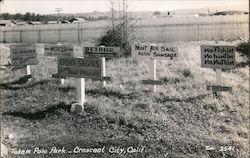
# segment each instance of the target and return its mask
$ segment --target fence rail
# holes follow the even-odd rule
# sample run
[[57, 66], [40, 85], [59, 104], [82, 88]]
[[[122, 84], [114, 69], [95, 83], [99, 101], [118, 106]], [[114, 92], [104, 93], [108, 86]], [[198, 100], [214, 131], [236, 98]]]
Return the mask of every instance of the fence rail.
[[[180, 40], [183, 41], [206, 40], [233, 40], [241, 38], [249, 38], [249, 15], [232, 15], [230, 16], [221, 16], [197, 17], [199, 18], [191, 17], [185, 17], [162, 19], [144, 20], [140, 20], [135, 23], [135, 40], [151, 42], [159, 42], [176, 41]], [[83, 42], [85, 41], [92, 42], [96, 40], [106, 32], [111, 26], [111, 22], [107, 21], [99, 21], [95, 22], [86, 23], [78, 24], [64, 24], [42, 25], [35, 25], [4, 27], [1, 28], [0, 33], [0, 42], [13, 43], [34, 43], [32, 42], [41, 43], [51, 43], [62, 42], [77, 43], [79, 40]]]

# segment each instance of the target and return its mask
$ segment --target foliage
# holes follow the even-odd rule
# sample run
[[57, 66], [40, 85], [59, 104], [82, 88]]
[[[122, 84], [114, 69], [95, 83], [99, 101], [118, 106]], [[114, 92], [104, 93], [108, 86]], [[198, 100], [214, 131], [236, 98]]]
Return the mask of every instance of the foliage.
[[161, 12], [159, 11], [154, 11], [153, 15], [161, 15]]
[[250, 50], [249, 47], [250, 49], [250, 41], [248, 40], [249, 41], [244, 41], [238, 44], [236, 48], [236, 50], [240, 52], [242, 56], [246, 56], [249, 61], [250, 58], [250, 52], [249, 54]]

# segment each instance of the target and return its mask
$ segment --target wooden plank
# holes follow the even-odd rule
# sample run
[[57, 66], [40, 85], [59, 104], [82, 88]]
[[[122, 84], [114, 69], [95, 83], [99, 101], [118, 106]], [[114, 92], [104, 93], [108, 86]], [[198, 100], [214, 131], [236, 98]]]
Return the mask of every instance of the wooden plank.
[[164, 85], [164, 81], [160, 80], [142, 80], [142, 84], [155, 85]]
[[177, 60], [178, 58], [178, 48], [176, 47], [160, 45], [141, 44], [140, 44], [134, 44], [131, 49], [132, 51], [132, 56], [138, 60], [152, 59], [163, 60]]
[[232, 92], [232, 87], [224, 86], [210, 85], [208, 87], [207, 85], [207, 90], [208, 90], [217, 91], [215, 92], [220, 91], [228, 91]]
[[38, 63], [36, 49], [36, 45], [14, 45], [10, 46], [10, 51], [11, 65], [16, 66], [34, 65], [37, 65]]
[[235, 52], [236, 48], [234, 46], [218, 45], [201, 45], [201, 67], [203, 68], [207, 68], [226, 69], [231, 69], [235, 68]]
[[68, 77], [84, 78], [95, 79], [102, 79], [101, 71], [102, 69], [102, 59], [96, 58], [81, 58], [63, 57], [59, 57], [58, 60], [58, 74], [59, 76]]
[[87, 57], [98, 57], [113, 58], [117, 57], [119, 52], [120, 52], [120, 48], [118, 47], [105, 47], [102, 46], [98, 47], [84, 47], [84, 56]]

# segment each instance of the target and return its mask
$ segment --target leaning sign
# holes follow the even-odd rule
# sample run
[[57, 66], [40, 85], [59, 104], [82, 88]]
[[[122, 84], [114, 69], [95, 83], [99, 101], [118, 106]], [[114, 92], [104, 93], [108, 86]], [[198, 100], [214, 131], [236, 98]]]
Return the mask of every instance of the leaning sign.
[[50, 56], [65, 57], [73, 57], [73, 46], [71, 45], [44, 45], [44, 55], [46, 56]]
[[117, 57], [120, 50], [120, 48], [118, 47], [84, 47], [84, 56], [89, 57], [99, 57], [112, 58]]
[[38, 64], [36, 49], [36, 46], [34, 45], [13, 45], [11, 46], [10, 47], [10, 53], [11, 61], [11, 65], [16, 66], [36, 65]]
[[178, 48], [176, 47], [172, 47], [161, 45], [153, 46], [155, 45], [138, 44], [134, 44], [132, 47], [132, 53], [133, 57], [137, 59], [152, 59], [165, 60], [169, 59], [172, 60], [177, 59]]
[[235, 47], [233, 46], [225, 46], [219, 45], [221, 46], [213, 45], [202, 45], [201, 48], [201, 67], [203, 68], [207, 68], [226, 69], [231, 69], [235, 68]]
[[61, 77], [68, 77], [83, 78], [87, 78], [91, 79], [100, 80], [102, 79], [102, 72], [101, 74], [102, 68], [102, 60], [98, 58], [81, 58], [63, 57], [59, 57], [58, 60], [58, 75]]

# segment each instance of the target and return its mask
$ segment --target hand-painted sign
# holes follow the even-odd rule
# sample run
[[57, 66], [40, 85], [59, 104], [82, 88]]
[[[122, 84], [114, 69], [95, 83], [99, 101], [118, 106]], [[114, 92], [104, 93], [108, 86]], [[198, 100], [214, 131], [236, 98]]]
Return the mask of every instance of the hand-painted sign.
[[73, 57], [73, 46], [71, 45], [44, 45], [44, 55], [46, 56], [50, 56], [65, 57]]
[[58, 75], [61, 77], [69, 77], [84, 78], [88, 78], [92, 79], [101, 80], [102, 78], [101, 70], [102, 68], [102, 60], [98, 58], [81, 58], [63, 57], [59, 57], [58, 60]]
[[11, 65], [17, 66], [32, 65], [37, 65], [38, 63], [36, 50], [36, 46], [34, 45], [13, 45], [11, 46], [10, 47], [10, 51]]
[[160, 45], [155, 46], [153, 45], [139, 44], [136, 44], [132, 45], [132, 56], [137, 59], [154, 59], [165, 60], [169, 59], [172, 60], [177, 59], [178, 48], [176, 47], [172, 47]]
[[201, 48], [201, 67], [204, 68], [208, 68], [225, 69], [231, 69], [235, 68], [235, 48], [234, 46], [208, 45], [202, 45]]
[[84, 56], [89, 57], [101, 57], [110, 58], [117, 57], [119, 52], [120, 52], [120, 48], [118, 47], [84, 47]]

